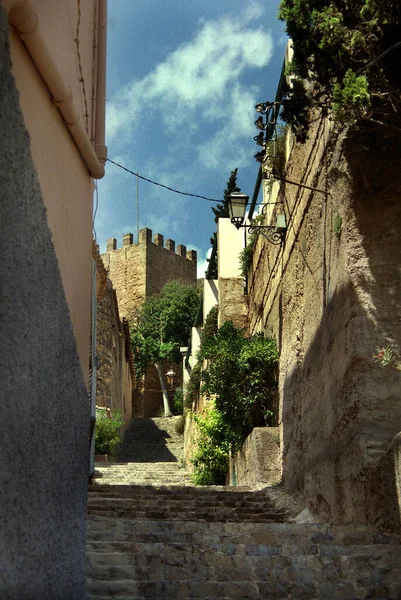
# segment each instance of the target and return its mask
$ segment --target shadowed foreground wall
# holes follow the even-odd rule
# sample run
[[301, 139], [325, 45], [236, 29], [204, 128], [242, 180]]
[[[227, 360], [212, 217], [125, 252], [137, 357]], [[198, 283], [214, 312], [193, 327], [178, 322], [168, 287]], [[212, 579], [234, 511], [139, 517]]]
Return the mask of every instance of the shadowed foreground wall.
[[0, 266], [0, 322], [1, 410], [0, 435], [2, 442], [2, 465], [0, 471], [0, 596], [2, 600], [82, 600], [85, 596], [85, 564], [84, 559], [86, 492], [88, 469], [89, 406], [70, 318], [37, 177], [32, 162], [28, 135], [25, 129], [9, 61], [7, 19], [0, 5], [0, 177], [0, 221], [2, 225], [2, 260]]

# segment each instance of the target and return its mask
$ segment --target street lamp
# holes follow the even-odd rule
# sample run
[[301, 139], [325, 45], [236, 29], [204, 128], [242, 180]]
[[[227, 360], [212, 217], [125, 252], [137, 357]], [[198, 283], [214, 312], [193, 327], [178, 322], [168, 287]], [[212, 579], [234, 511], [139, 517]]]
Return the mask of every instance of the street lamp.
[[166, 374], [167, 381], [170, 387], [171, 388], [172, 388], [175, 380], [178, 376], [175, 372], [171, 366], [170, 368]]
[[284, 243], [287, 226], [286, 225], [285, 214], [278, 215], [277, 217], [275, 226], [265, 225], [244, 225], [246, 208], [249, 198], [249, 196], [239, 192], [234, 192], [228, 196], [228, 204], [229, 214], [231, 222], [237, 229], [242, 228], [248, 229], [250, 234], [257, 232], [261, 233], [265, 238], [269, 242], [276, 245], [280, 245]]

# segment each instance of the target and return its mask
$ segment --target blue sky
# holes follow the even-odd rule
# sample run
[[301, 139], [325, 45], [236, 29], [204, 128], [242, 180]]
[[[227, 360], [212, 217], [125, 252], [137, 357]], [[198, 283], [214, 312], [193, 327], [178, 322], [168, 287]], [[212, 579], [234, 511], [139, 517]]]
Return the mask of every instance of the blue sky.
[[[253, 138], [257, 131], [253, 124], [257, 116], [253, 108], [257, 102], [274, 99], [283, 59], [286, 41], [282, 23], [276, 19], [278, 1], [210, 0], [170, 0], [108, 0], [107, 142], [109, 158], [148, 178], [179, 190], [215, 198], [221, 198], [231, 170], [238, 166], [238, 184], [245, 193], [252, 194], [259, 165], [252, 156], [258, 151]], [[140, 180], [139, 185], [139, 227], [145, 227], [198, 251], [198, 264], [203, 264], [215, 226], [212, 210], [214, 203], [178, 195]], [[116, 237], [120, 248], [123, 234], [129, 231], [136, 235], [136, 178], [107, 162], [105, 178], [98, 183], [99, 203], [95, 225], [98, 242], [103, 252], [107, 238]]]

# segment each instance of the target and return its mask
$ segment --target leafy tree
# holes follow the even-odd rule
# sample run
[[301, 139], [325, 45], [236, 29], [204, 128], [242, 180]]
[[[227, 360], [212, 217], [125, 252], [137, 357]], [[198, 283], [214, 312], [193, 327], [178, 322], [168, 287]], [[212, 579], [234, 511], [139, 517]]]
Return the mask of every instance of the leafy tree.
[[[216, 207], [212, 207], [212, 210], [215, 216], [214, 219], [217, 224], [219, 218], [224, 218], [229, 216], [228, 202], [230, 194], [234, 192], [239, 192], [241, 191], [237, 184], [237, 176], [238, 170], [236, 167], [231, 173], [225, 189], [224, 191], [223, 202], [216, 205]], [[213, 263], [211, 266], [210, 279], [217, 279], [218, 275], [217, 258], [217, 251], [213, 253]], [[209, 240], [213, 247], [217, 243], [216, 234]]]
[[279, 10], [279, 18], [286, 22], [286, 29], [293, 42], [295, 58], [287, 70], [296, 77], [294, 90], [290, 91], [284, 103], [283, 118], [294, 125], [299, 138], [306, 135], [308, 109], [315, 104], [332, 109], [336, 118], [346, 122], [365, 120], [401, 131], [401, 43], [399, 34], [401, 22], [401, 3], [397, 0], [282, 0]]
[[237, 178], [238, 168], [235, 168], [231, 173], [225, 189], [224, 191], [223, 202], [216, 205], [216, 207], [212, 207], [212, 210], [215, 216], [215, 222], [217, 223], [219, 218], [224, 218], [229, 216], [229, 212], [228, 205], [229, 196], [234, 192], [239, 192], [241, 191], [237, 184]]
[[278, 355], [275, 340], [266, 338], [260, 333], [246, 338], [243, 330], [237, 328], [229, 321], [219, 328], [216, 334], [208, 343], [207, 351], [208, 365], [202, 374], [203, 380], [202, 392], [209, 396], [214, 396], [216, 409], [220, 410], [224, 415], [227, 422], [242, 442], [254, 426], [261, 426], [271, 423], [273, 391], [276, 387], [275, 370], [278, 360]]
[[131, 339], [137, 373], [143, 375], [149, 363], [153, 364], [157, 371], [163, 396], [164, 411], [166, 416], [172, 415], [163, 368], [161, 362], [166, 359], [174, 360], [177, 364], [181, 361], [179, 348], [187, 343], [195, 316], [198, 308], [199, 298], [199, 291], [194, 287], [173, 281], [166, 284], [159, 294], [148, 298], [144, 303], [140, 311], [136, 322], [131, 331]]

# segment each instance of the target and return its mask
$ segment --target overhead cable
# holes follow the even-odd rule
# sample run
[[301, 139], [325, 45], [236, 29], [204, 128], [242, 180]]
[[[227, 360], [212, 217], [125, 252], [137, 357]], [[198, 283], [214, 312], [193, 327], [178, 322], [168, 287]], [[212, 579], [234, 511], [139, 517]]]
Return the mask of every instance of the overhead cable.
[[175, 189], [160, 183], [154, 181], [150, 179], [140, 175], [116, 162], [108, 158], [107, 157], [107, 161], [142, 180], [146, 181], [152, 184], [163, 188], [175, 193], [186, 196], [198, 198], [213, 202], [222, 202], [221, 199], [210, 198], [202, 195], [184, 192]]

